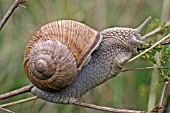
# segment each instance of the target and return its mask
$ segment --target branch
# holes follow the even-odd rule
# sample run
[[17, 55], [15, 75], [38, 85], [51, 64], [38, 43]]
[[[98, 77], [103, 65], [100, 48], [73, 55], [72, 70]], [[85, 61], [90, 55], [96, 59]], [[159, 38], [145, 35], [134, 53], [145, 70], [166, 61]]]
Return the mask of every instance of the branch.
[[[170, 106], [170, 90], [169, 92], [169, 93], [167, 97], [166, 102], [164, 108], [163, 113], [167, 113], [168, 107], [169, 106], [170, 108], [169, 104]], [[168, 88], [170, 89], [170, 87]]]
[[[86, 103], [82, 102], [79, 102], [77, 101], [72, 104], [78, 106], [89, 108], [90, 108], [102, 111], [114, 112], [121, 113], [142, 113], [142, 111], [138, 111], [125, 109], [119, 109], [108, 107], [100, 106]], [[13, 102], [12, 102], [5, 104], [0, 105], [0, 108], [8, 107], [13, 105], [25, 102], [36, 99], [38, 97], [34, 96], [29, 98], [28, 98]]]
[[[143, 113], [140, 111], [131, 110], [123, 109], [117, 109], [109, 107], [99, 106], [91, 104], [80, 102], [74, 102], [73, 105], [75, 105], [85, 107], [94, 109], [104, 111], [115, 112], [119, 112], [123, 113], [121, 112], [128, 113]], [[32, 84], [30, 85], [28, 85], [19, 89], [3, 94], [0, 95], [0, 100], [12, 97], [13, 96], [15, 96], [23, 93], [30, 92], [30, 91], [33, 86]], [[0, 105], [0, 108], [2, 108], [10, 106], [21, 103], [32, 100], [38, 98], [35, 96], [28, 98], [17, 101], [4, 104]]]
[[159, 103], [158, 105], [162, 106], [164, 96], [167, 85], [167, 81], [165, 79], [164, 84], [162, 91], [162, 92]]
[[75, 105], [85, 107], [94, 109], [102, 111], [114, 112], [121, 113], [142, 113], [142, 111], [131, 110], [125, 109], [119, 109], [107, 107], [100, 106], [92, 104], [85, 103], [76, 101], [76, 102], [73, 103], [73, 105]]
[[164, 83], [161, 96], [160, 95], [160, 100], [158, 104], [155, 108], [153, 108], [151, 112], [159, 112], [159, 111], [164, 109], [163, 106], [163, 100], [165, 92], [167, 86], [167, 82], [168, 81], [164, 80]]
[[147, 38], [152, 36], [161, 31], [162, 30], [161, 27], [159, 27], [154, 30], [150, 32], [143, 36], [142, 37], [141, 39], [143, 40], [147, 39]]
[[[159, 27], [150, 32], [141, 37], [142, 40], [144, 40], [162, 31], [162, 29], [163, 28]], [[164, 41], [159, 44], [164, 45], [170, 44], [170, 39], [168, 39]], [[150, 47], [146, 47], [144, 48], [138, 48], [138, 52], [140, 50], [144, 50], [149, 48]], [[165, 25], [165, 27], [169, 27], [170, 26], [170, 22], [167, 22]], [[155, 44], [154, 42], [153, 44]]]
[[170, 34], [169, 34], [157, 42], [149, 48], [144, 51], [131, 59], [127, 62], [127, 63], [131, 62], [140, 57], [146, 53], [150, 50], [152, 49], [164, 41], [170, 37]]
[[[161, 31], [163, 30], [161, 29], [163, 28], [159, 27], [154, 30], [148, 33], [141, 37], [143, 38], [140, 39], [144, 40], [156, 34]], [[165, 25], [165, 27], [166, 27], [170, 26], [170, 23], [167, 22]]]
[[5, 15], [0, 23], [0, 32], [1, 30], [11, 15], [18, 6], [26, 2], [26, 0], [15, 0], [14, 2], [8, 11]]
[[0, 96], [0, 100], [1, 100], [15, 96], [23, 93], [30, 92], [31, 88], [34, 86], [32, 85], [29, 85], [25, 86], [19, 89], [9, 92], [5, 93], [6, 94], [1, 94]]

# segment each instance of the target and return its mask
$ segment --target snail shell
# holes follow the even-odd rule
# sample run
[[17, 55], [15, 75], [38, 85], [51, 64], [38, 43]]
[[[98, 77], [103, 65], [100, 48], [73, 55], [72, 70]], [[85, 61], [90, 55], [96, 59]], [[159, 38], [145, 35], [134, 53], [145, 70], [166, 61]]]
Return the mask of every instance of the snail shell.
[[62, 20], [60, 21], [52, 22], [43, 26], [33, 35], [31, 39], [28, 43], [25, 49], [24, 62], [24, 68], [28, 77], [33, 84], [41, 90], [53, 92], [54, 91], [58, 91], [67, 87], [74, 82], [78, 73], [78, 70], [81, 70], [82, 66], [88, 63], [90, 59], [90, 55], [99, 45], [101, 41], [101, 38], [98, 32], [87, 26], [81, 23], [69, 20]]

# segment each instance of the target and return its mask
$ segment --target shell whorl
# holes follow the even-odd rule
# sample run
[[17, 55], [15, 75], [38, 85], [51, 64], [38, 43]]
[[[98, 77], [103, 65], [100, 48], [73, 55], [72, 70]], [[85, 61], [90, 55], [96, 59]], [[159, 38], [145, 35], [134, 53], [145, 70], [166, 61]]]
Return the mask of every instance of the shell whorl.
[[53, 40], [49, 40], [38, 44], [34, 46], [30, 52], [29, 57], [28, 55], [29, 60], [25, 62], [25, 68], [26, 72], [29, 72], [29, 75], [27, 74], [28, 77], [32, 82], [37, 87], [46, 91], [57, 91], [67, 87], [69, 85], [74, 81], [77, 75], [77, 65], [76, 60], [72, 53], [68, 47], [62, 44], [58, 41]]
[[83, 64], [87, 58], [91, 53], [97, 47], [101, 40], [101, 37], [99, 37], [98, 32], [87, 26], [78, 22], [67, 20], [61, 20], [63, 21], [58, 21], [47, 24], [43, 26], [33, 35], [31, 39], [28, 43], [25, 50], [24, 64], [24, 68], [28, 77], [33, 84], [40, 89], [44, 90], [45, 91], [58, 91], [67, 87], [74, 82], [78, 73], [78, 68], [82, 66], [82, 62]]

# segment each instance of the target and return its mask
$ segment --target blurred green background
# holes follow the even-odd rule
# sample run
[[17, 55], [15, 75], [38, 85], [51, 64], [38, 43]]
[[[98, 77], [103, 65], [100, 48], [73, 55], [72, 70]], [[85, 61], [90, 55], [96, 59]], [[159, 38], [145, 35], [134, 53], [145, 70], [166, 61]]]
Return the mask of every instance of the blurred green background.
[[[24, 4], [26, 8], [18, 7], [0, 32], [0, 94], [19, 88], [26, 85], [30, 83], [25, 74], [23, 67], [23, 59], [24, 49], [26, 44], [33, 33], [41, 26], [49, 22], [58, 20], [63, 19], [69, 19], [79, 21], [97, 30], [102, 30], [109, 27], [120, 26], [131, 27], [135, 28], [139, 26], [148, 16], [152, 16], [153, 20], [154, 18], [160, 19], [162, 14], [163, 4], [163, 0], [29, 0]], [[98, 87], [90, 91], [85, 95], [81, 99], [81, 101], [94, 104], [113, 107], [118, 108], [123, 108], [141, 110], [147, 111], [147, 109], [151, 109], [153, 107], [152, 104], [158, 103], [161, 92], [162, 84], [160, 77], [151, 78], [152, 70], [141, 70], [137, 71], [132, 71], [121, 73], [116, 77], [110, 80]], [[104, 111], [99, 111], [91, 109], [70, 105], [62, 105], [50, 103], [40, 99], [35, 100], [11, 106], [6, 108], [18, 113], [85, 113], [104, 113]], [[0, 20], [1, 20], [13, 2], [15, 0], [0, 0]], [[148, 62], [144, 62], [137, 59], [136, 61], [126, 65], [124, 68], [144, 67], [148, 66], [152, 66], [152, 64]], [[34, 95], [27, 93], [1, 101], [0, 100], [0, 104], [1, 104], [21, 99], [32, 96]], [[151, 84], [156, 87], [153, 89], [151, 89]], [[143, 36], [146, 32], [146, 29], [142, 33]], [[0, 110], [2, 113], [5, 111]], [[150, 99], [152, 102], [148, 102]]]

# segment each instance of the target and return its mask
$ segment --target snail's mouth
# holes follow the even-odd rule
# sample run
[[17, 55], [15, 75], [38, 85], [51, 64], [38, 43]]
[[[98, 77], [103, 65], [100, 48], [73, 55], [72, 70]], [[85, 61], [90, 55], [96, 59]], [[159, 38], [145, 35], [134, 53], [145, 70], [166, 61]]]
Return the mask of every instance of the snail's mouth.
[[138, 48], [142, 47], [140, 46], [146, 43], [145, 42], [141, 40], [141, 35], [136, 33], [134, 33], [134, 35], [133, 33], [131, 37], [130, 40], [131, 38], [130, 43], [131, 48], [132, 46], [132, 51], [136, 53], [137, 53]]

